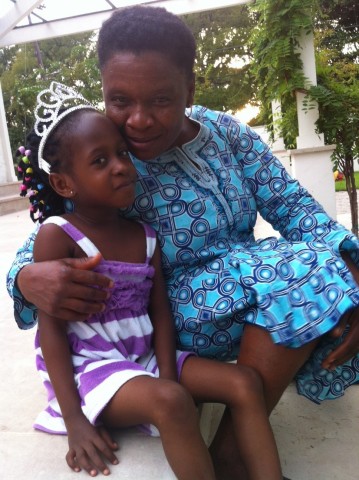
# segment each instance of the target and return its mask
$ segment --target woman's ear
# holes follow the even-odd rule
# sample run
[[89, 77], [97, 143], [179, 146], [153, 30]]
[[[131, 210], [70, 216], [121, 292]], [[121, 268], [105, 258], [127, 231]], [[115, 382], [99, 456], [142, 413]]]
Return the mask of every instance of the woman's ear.
[[66, 198], [70, 198], [74, 196], [75, 193], [72, 184], [71, 180], [64, 174], [58, 173], [50, 173], [49, 178], [49, 182], [51, 186], [55, 191], [55, 192], [61, 196]]

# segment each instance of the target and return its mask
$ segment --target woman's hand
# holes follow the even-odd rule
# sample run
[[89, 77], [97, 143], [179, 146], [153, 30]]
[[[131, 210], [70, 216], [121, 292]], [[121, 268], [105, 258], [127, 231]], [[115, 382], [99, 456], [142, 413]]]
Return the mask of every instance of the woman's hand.
[[328, 356], [322, 363], [322, 367], [331, 370], [342, 364], [356, 355], [359, 351], [359, 307], [358, 307], [344, 315], [339, 324], [331, 331], [331, 335], [335, 338], [340, 338], [348, 324], [349, 329], [344, 339], [340, 345], [328, 355]]
[[87, 257], [75, 259], [66, 259], [34, 263], [26, 266], [19, 272], [17, 279], [17, 286], [28, 302], [33, 304], [51, 316], [55, 316], [61, 320], [76, 321], [85, 320], [89, 315], [97, 313], [104, 309], [104, 303], [109, 294], [105, 289], [112, 288], [113, 282], [107, 277], [91, 270], [98, 265], [102, 258], [100, 254], [93, 257]]
[[83, 468], [92, 477], [96, 476], [99, 471], [104, 475], [110, 475], [110, 470], [103, 459], [105, 459], [113, 465], [115, 465], [119, 463], [114, 451], [118, 450], [118, 445], [110, 436], [106, 429], [102, 427], [93, 427], [85, 416], [80, 415], [76, 419], [71, 421], [71, 425], [67, 426], [68, 434], [69, 451], [66, 456], [66, 461], [70, 468], [76, 472], [80, 472]]
[[[334, 350], [327, 357], [322, 363], [322, 367], [331, 370], [342, 364], [356, 355], [359, 351], [359, 306], [344, 315], [336, 327], [331, 331], [331, 335], [335, 338], [340, 338], [348, 325], [349, 329], [343, 342]], [[359, 285], [359, 270], [347, 252], [343, 252], [342, 257], [357, 284]]]

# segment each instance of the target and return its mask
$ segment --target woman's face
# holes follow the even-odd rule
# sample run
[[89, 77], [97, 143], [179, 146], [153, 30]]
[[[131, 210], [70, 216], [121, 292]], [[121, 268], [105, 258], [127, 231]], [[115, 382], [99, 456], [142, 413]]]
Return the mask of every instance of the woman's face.
[[185, 107], [192, 105], [194, 90], [194, 79], [189, 80], [181, 70], [165, 56], [156, 52], [147, 52], [136, 55], [130, 52], [122, 52], [113, 56], [107, 63], [102, 71], [102, 84], [107, 116], [118, 126], [128, 145], [129, 150], [138, 158], [142, 160], [150, 160], [175, 146], [179, 146], [195, 137], [196, 131], [195, 125], [184, 116]]

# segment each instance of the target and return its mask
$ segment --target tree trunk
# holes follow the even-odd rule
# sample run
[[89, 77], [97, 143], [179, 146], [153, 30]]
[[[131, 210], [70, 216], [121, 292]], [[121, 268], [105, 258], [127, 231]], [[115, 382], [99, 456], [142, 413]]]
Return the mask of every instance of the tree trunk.
[[355, 183], [354, 168], [353, 169], [354, 161], [353, 156], [350, 152], [349, 154], [347, 154], [344, 162], [343, 163], [343, 173], [345, 177], [346, 183], [346, 189], [349, 197], [351, 217], [352, 229], [352, 233], [358, 236], [358, 203], [357, 192]]

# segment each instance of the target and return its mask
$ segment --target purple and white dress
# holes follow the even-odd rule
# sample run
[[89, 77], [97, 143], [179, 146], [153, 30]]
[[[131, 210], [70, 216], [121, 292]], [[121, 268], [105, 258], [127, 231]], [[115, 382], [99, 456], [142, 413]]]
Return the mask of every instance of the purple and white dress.
[[[158, 366], [152, 345], [153, 329], [147, 310], [154, 268], [150, 263], [156, 244], [156, 235], [153, 229], [147, 225], [143, 224], [146, 235], [146, 262], [142, 264], [103, 260], [95, 270], [111, 278], [115, 282], [105, 311], [94, 315], [85, 322], [68, 322], [68, 339], [72, 355], [75, 381], [80, 395], [82, 410], [91, 423], [95, 425], [101, 412], [116, 393], [126, 382], [137, 376], [144, 375], [155, 377], [159, 376]], [[48, 393], [48, 405], [44, 411], [39, 414], [33, 428], [56, 434], [66, 434], [66, 428], [46, 367], [39, 342], [39, 331], [35, 337], [36, 365]], [[88, 256], [92, 256], [99, 252], [96, 246], [75, 227], [62, 217], [51, 217], [44, 222], [58, 225], [75, 241]], [[192, 354], [177, 351], [177, 371], [179, 376], [185, 359]], [[158, 435], [157, 429], [151, 425], [142, 425], [141, 429], [152, 435]]]

